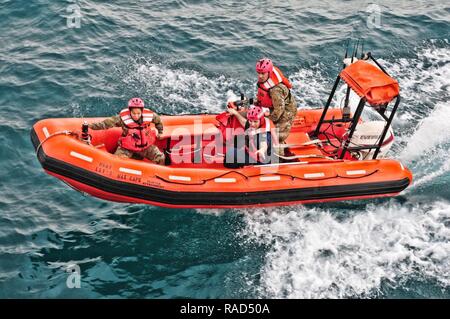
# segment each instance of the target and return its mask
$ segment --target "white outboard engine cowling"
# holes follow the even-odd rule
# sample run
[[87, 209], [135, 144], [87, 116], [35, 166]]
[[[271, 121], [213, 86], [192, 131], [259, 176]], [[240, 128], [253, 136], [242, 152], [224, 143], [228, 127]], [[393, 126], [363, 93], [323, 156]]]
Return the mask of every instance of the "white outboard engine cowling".
[[[385, 126], [386, 122], [382, 121], [371, 121], [358, 124], [350, 142], [350, 147], [365, 146], [373, 146], [378, 144], [382, 133]], [[383, 158], [389, 150], [392, 145], [394, 140], [394, 136], [393, 132], [391, 128], [389, 128], [384, 140], [377, 158]], [[359, 159], [364, 160], [364, 159], [368, 160], [372, 158], [375, 152], [375, 149], [359, 150]]]

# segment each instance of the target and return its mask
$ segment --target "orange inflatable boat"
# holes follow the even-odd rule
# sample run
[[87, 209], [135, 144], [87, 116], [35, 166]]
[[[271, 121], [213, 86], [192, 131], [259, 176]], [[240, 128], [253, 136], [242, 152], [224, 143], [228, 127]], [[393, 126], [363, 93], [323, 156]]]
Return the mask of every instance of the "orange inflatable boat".
[[[164, 128], [163, 138], [155, 143], [167, 156], [167, 165], [157, 165], [146, 160], [121, 158], [114, 155], [121, 129], [117, 128], [100, 131], [90, 131], [91, 137], [89, 144], [82, 140], [75, 132], [80, 131], [83, 118], [47, 119], [36, 122], [31, 131], [31, 138], [37, 152], [38, 158], [45, 171], [80, 191], [103, 199], [120, 202], [141, 203], [169, 207], [208, 208], [248, 207], [292, 204], [368, 198], [397, 195], [412, 182], [412, 173], [397, 160], [382, 158], [394, 139], [390, 125], [400, 101], [398, 83], [369, 61], [359, 61], [345, 68], [337, 78], [328, 102], [323, 109], [299, 110], [286, 144], [278, 146], [289, 150], [286, 156], [279, 156], [279, 161], [261, 165], [249, 165], [236, 169], [225, 168], [223, 164], [223, 142], [218, 142], [222, 134], [221, 125], [227, 125], [215, 114], [187, 115], [161, 115]], [[361, 97], [357, 109], [350, 113], [347, 104], [342, 108], [331, 108], [331, 102], [337, 86], [342, 79]], [[385, 121], [362, 121], [361, 112], [367, 106], [377, 111]], [[83, 119], [91, 123], [102, 120], [102, 118]], [[395, 104], [391, 108], [389, 103], [395, 100]]]

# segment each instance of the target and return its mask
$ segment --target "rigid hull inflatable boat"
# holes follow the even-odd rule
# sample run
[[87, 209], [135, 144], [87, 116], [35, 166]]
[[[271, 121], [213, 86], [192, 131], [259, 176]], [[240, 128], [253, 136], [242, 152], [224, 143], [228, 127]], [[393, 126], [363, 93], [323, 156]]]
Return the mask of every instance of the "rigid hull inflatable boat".
[[[164, 126], [163, 138], [155, 143], [166, 155], [167, 165], [158, 165], [145, 160], [121, 158], [113, 155], [122, 130], [117, 128], [100, 131], [90, 131], [89, 144], [74, 132], [80, 131], [83, 121], [90, 123], [103, 120], [99, 118], [81, 119], [77, 118], [47, 119], [36, 122], [31, 131], [31, 138], [41, 164], [46, 172], [60, 179], [79, 191], [104, 199], [119, 202], [142, 203], [166, 207], [213, 208], [268, 206], [393, 196], [399, 193], [411, 183], [413, 174], [397, 160], [383, 158], [393, 141], [393, 134], [390, 125], [400, 102], [398, 83], [370, 61], [360, 60], [344, 68], [337, 78], [329, 99], [323, 109], [299, 110], [285, 145], [280, 146], [289, 150], [288, 156], [280, 156], [280, 162], [262, 165], [249, 165], [235, 169], [224, 168], [222, 143], [216, 143], [214, 138], [223, 135], [223, 128], [233, 124], [232, 120], [223, 120], [224, 116], [213, 114], [160, 116]], [[343, 108], [331, 106], [337, 86], [343, 80], [348, 86], [346, 101], [350, 90], [358, 94], [360, 100], [355, 110], [351, 112], [346, 102]], [[382, 120], [374, 121], [363, 121], [361, 114], [366, 106], [377, 112]]]

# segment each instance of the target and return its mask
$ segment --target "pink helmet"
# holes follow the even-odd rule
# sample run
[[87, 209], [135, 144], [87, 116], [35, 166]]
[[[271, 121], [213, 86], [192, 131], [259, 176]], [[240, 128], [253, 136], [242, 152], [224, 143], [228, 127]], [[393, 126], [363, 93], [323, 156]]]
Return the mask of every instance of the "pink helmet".
[[263, 111], [262, 107], [258, 106], [253, 106], [255, 107], [250, 108], [247, 113], [247, 119], [252, 121], [256, 121], [261, 119], [264, 115], [264, 111]]
[[128, 108], [144, 108], [144, 101], [140, 98], [133, 98], [128, 101]]
[[262, 58], [264, 59], [260, 59], [256, 64], [256, 72], [259, 73], [264, 73], [271, 72], [273, 69], [273, 61], [267, 58]]

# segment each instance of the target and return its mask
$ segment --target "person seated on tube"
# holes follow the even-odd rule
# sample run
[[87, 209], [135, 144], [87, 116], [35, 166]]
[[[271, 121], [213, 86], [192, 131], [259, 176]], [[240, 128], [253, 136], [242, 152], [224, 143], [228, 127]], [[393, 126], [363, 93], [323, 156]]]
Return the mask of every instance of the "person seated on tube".
[[[119, 139], [117, 149], [114, 154], [120, 157], [127, 158], [145, 158], [157, 164], [164, 165], [165, 161], [165, 156], [154, 143], [156, 138], [161, 140], [161, 135], [163, 131], [163, 125], [158, 115], [152, 111], [144, 107], [144, 101], [139, 98], [131, 98], [128, 103], [128, 107], [124, 109], [117, 115], [106, 119], [101, 122], [89, 124], [89, 128], [93, 130], [102, 130], [114, 127], [122, 127], [122, 135]], [[157, 137], [151, 127], [152, 122], [158, 131]]]
[[246, 165], [257, 164], [265, 164], [270, 163], [272, 150], [272, 127], [273, 125], [269, 119], [264, 116], [265, 110], [259, 106], [253, 106], [247, 110], [247, 118], [240, 114], [239, 111], [234, 108], [228, 108], [227, 111], [232, 115], [236, 117], [244, 129], [244, 134], [235, 136], [234, 144], [227, 148], [224, 162], [224, 166], [228, 168], [239, 168]]

